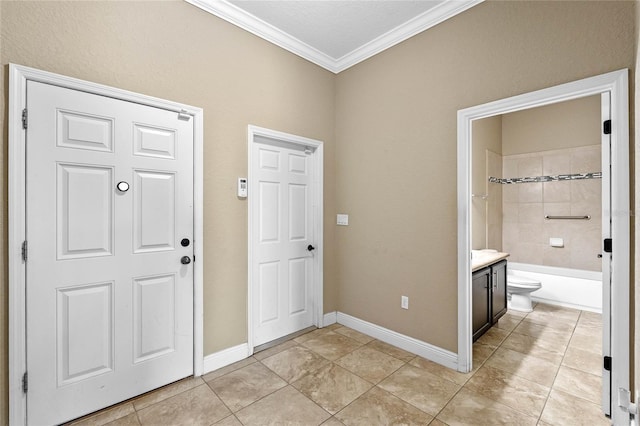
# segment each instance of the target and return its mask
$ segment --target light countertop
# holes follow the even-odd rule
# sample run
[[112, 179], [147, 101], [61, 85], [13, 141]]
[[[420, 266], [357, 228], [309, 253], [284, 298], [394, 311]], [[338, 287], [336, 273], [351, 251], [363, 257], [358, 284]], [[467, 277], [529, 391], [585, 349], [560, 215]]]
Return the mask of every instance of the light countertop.
[[491, 250], [472, 250], [472, 257], [471, 261], [472, 265], [472, 271], [474, 272], [480, 269], [507, 258], [510, 254], [509, 253], [499, 252]]

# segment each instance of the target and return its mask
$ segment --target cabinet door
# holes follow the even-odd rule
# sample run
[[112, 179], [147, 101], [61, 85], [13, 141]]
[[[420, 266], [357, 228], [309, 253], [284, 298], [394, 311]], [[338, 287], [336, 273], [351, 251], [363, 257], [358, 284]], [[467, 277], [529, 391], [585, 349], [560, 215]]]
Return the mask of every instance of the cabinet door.
[[492, 323], [495, 324], [498, 320], [501, 317], [506, 313], [507, 309], [507, 261], [501, 261], [491, 266], [492, 278]]
[[485, 268], [474, 273], [472, 277], [472, 318], [473, 340], [476, 341], [487, 329], [491, 327], [490, 304], [491, 270], [491, 268]]

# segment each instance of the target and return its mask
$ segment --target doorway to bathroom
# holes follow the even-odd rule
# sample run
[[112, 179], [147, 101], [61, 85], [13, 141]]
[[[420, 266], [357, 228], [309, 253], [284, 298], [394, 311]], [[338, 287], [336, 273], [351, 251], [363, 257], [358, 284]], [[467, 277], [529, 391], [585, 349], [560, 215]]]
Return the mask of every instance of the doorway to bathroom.
[[[471, 324], [471, 248], [490, 248], [513, 252], [510, 262], [529, 275], [561, 271], [559, 282], [574, 281], [574, 288], [550, 285], [538, 296], [548, 302], [597, 312], [602, 305], [602, 409], [617, 424], [628, 423], [628, 414], [618, 400], [618, 389], [629, 389], [628, 297], [629, 293], [629, 214], [627, 69], [458, 111], [459, 296], [459, 371], [470, 371], [472, 367]], [[577, 121], [584, 116], [591, 116], [593, 123], [563, 127], [571, 130], [560, 130], [567, 121]], [[579, 117], [561, 117], [563, 111], [571, 104]], [[471, 155], [477, 144], [482, 150], [481, 161]], [[611, 389], [616, 389], [616, 399], [612, 405]], [[531, 270], [532, 265], [542, 269]]]

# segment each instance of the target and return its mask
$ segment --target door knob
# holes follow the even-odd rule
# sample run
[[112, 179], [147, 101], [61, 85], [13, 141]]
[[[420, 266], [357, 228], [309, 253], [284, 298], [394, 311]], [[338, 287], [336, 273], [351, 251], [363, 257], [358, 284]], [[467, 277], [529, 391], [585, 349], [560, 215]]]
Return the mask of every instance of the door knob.
[[124, 181], [119, 181], [116, 186], [119, 192], [125, 192], [129, 190], [129, 185], [128, 183]]
[[181, 259], [181, 263], [184, 265], [186, 265], [190, 263], [191, 262], [191, 258], [188, 256], [183, 256]]
[[311, 251], [315, 250], [315, 247], [314, 246], [310, 244], [309, 246], [308, 244], [307, 250], [311, 252]]

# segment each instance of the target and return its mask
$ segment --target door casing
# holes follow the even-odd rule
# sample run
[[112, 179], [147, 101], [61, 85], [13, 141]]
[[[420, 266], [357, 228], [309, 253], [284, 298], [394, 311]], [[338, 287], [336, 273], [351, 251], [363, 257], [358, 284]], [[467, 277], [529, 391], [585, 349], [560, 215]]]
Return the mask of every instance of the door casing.
[[469, 372], [472, 367], [471, 283], [471, 243], [470, 222], [472, 121], [480, 119], [603, 93], [610, 93], [612, 127], [611, 140], [611, 235], [613, 242], [611, 289], [611, 355], [614, 363], [611, 372], [611, 417], [613, 424], [629, 424], [629, 414], [618, 403], [618, 389], [630, 389], [629, 369], [630, 365], [629, 340], [630, 244], [629, 142], [628, 69], [612, 72], [460, 110], [457, 118], [458, 202], [458, 372]]
[[255, 212], [255, 205], [252, 186], [252, 166], [254, 162], [252, 145], [257, 142], [256, 138], [262, 138], [260, 143], [270, 140], [284, 142], [304, 147], [312, 147], [311, 159], [314, 169], [313, 183], [316, 189], [312, 202], [313, 206], [313, 230], [316, 237], [316, 247], [313, 259], [314, 266], [313, 283], [313, 303], [314, 307], [313, 324], [319, 328], [323, 327], [323, 222], [324, 218], [323, 209], [323, 142], [305, 137], [289, 134], [252, 125], [248, 125], [248, 132], [248, 267], [247, 319], [248, 323], [248, 357], [253, 354], [254, 348], [253, 311], [255, 307], [253, 303], [253, 280], [252, 267], [254, 258], [252, 243], [252, 234], [258, 230], [253, 229], [253, 219]]
[[[22, 425], [27, 424], [26, 409], [27, 399], [22, 390], [22, 377], [27, 370], [26, 359], [26, 266], [22, 259], [22, 245], [26, 238], [26, 153], [25, 149], [26, 133], [22, 125], [22, 112], [26, 105], [26, 91], [27, 81], [34, 81], [118, 99], [188, 115], [194, 120], [194, 224], [193, 247], [196, 260], [203, 258], [203, 110], [199, 108], [65, 76], [10, 63], [9, 68], [9, 89], [8, 186], [9, 242], [8, 247], [9, 297], [9, 424]], [[203, 375], [203, 261], [194, 262], [194, 376]]]

